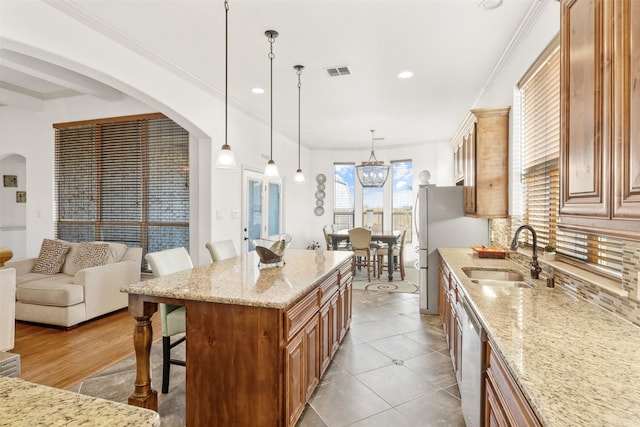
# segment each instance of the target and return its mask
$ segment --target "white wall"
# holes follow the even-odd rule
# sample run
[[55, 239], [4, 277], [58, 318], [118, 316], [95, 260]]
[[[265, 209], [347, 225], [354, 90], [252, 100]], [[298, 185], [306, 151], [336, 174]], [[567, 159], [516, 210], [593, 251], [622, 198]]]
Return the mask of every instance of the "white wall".
[[0, 183], [0, 247], [9, 248], [13, 251], [13, 259], [23, 258], [26, 251], [26, 203], [16, 203], [16, 191], [26, 191], [26, 162], [24, 156], [9, 153], [4, 156], [0, 155], [0, 177], [7, 175], [17, 177], [17, 187], [4, 187], [4, 183]]
[[[10, 152], [25, 156], [28, 199], [25, 209], [27, 232], [25, 255], [36, 256], [42, 239], [53, 235], [53, 123], [161, 111], [190, 132], [192, 200], [191, 252], [196, 264], [209, 263], [209, 257], [204, 248], [204, 241], [231, 238], [239, 249], [242, 242], [241, 218], [231, 218], [231, 212], [242, 209], [241, 170], [227, 171], [212, 169], [212, 159], [224, 140], [223, 103], [212, 90], [180, 79], [169, 71], [39, 2], [11, 2], [9, 7], [4, 4], [0, 32], [0, 41], [5, 48], [30, 54], [81, 72], [120, 90], [129, 95], [118, 101], [103, 101], [87, 96], [45, 102], [42, 111], [30, 111], [0, 106], [0, 157]], [[274, 158], [284, 179], [284, 230], [294, 236], [294, 247], [305, 247], [310, 240], [323, 241], [321, 227], [331, 222], [333, 186], [327, 185], [324, 216], [314, 216], [315, 175], [322, 173], [331, 178], [335, 161], [360, 162], [368, 158], [368, 150], [334, 152], [302, 149], [301, 162], [308, 181], [302, 185], [293, 184], [292, 177], [297, 165], [297, 144], [276, 131], [274, 135]], [[475, 105], [469, 108], [511, 105], [514, 85], [559, 29], [559, 5], [548, 1], [545, 11]], [[262, 171], [269, 148], [268, 124], [229, 108], [229, 141], [241, 166]], [[379, 160], [413, 159], [415, 174], [423, 169], [431, 170], [432, 182], [441, 185], [453, 185], [453, 157], [447, 141], [375, 151]], [[222, 219], [215, 219], [218, 210]]]

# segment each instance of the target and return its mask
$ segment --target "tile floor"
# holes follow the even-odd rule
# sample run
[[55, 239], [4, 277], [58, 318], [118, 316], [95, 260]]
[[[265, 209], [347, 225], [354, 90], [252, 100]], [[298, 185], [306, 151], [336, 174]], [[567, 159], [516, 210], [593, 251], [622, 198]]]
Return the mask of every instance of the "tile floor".
[[417, 294], [353, 291], [353, 318], [351, 328], [333, 359], [297, 425], [301, 427], [334, 426], [464, 426], [458, 390], [439, 317], [419, 314]]

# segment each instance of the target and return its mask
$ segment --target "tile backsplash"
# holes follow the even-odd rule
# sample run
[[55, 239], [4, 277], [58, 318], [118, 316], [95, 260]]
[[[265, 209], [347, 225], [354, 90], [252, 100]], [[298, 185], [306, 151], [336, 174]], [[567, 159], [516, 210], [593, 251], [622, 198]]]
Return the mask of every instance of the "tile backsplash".
[[[629, 293], [629, 297], [622, 297], [597, 285], [598, 279], [590, 280], [554, 268], [548, 264], [543, 264], [543, 270], [540, 277], [553, 277], [555, 281], [555, 286], [560, 287], [569, 294], [586, 299], [609, 311], [614, 313], [640, 327], [640, 302], [637, 297], [638, 291], [638, 273], [640, 269], [640, 241], [625, 241], [623, 249], [623, 269], [620, 287]], [[490, 219], [490, 236], [492, 245], [508, 248], [515, 231], [523, 222], [516, 218], [508, 218], [504, 219]], [[509, 252], [508, 257], [514, 261], [528, 268], [530, 257], [523, 253]]]

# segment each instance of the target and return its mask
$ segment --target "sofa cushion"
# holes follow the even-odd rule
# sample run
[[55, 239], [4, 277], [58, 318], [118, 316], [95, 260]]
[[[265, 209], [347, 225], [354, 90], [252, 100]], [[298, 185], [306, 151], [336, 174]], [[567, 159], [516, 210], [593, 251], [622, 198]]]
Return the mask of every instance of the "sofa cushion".
[[105, 264], [109, 255], [109, 245], [105, 243], [95, 243], [81, 242], [78, 247], [77, 253], [73, 260], [74, 265], [76, 272], [80, 270]]
[[50, 275], [56, 274], [60, 272], [66, 257], [69, 247], [65, 242], [57, 240], [44, 239], [40, 251], [39, 255], [32, 269], [32, 273], [38, 273]]
[[74, 285], [70, 283], [71, 277], [61, 274], [50, 276], [44, 279], [27, 282], [18, 285], [16, 289], [16, 299], [21, 302], [27, 304], [32, 304], [65, 307], [84, 302], [84, 296], [83, 287], [79, 285]]

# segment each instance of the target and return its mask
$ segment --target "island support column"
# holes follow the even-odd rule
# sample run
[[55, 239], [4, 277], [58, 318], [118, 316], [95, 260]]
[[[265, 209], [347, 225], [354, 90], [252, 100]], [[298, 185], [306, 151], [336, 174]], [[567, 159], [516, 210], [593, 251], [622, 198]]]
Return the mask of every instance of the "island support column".
[[128, 398], [128, 404], [153, 410], [158, 412], [158, 404], [157, 391], [151, 388], [150, 361], [150, 351], [152, 343], [153, 333], [151, 321], [151, 317], [157, 310], [157, 303], [148, 302], [138, 295], [130, 294], [128, 312], [136, 319], [133, 338], [136, 357], [136, 376], [134, 393]]

